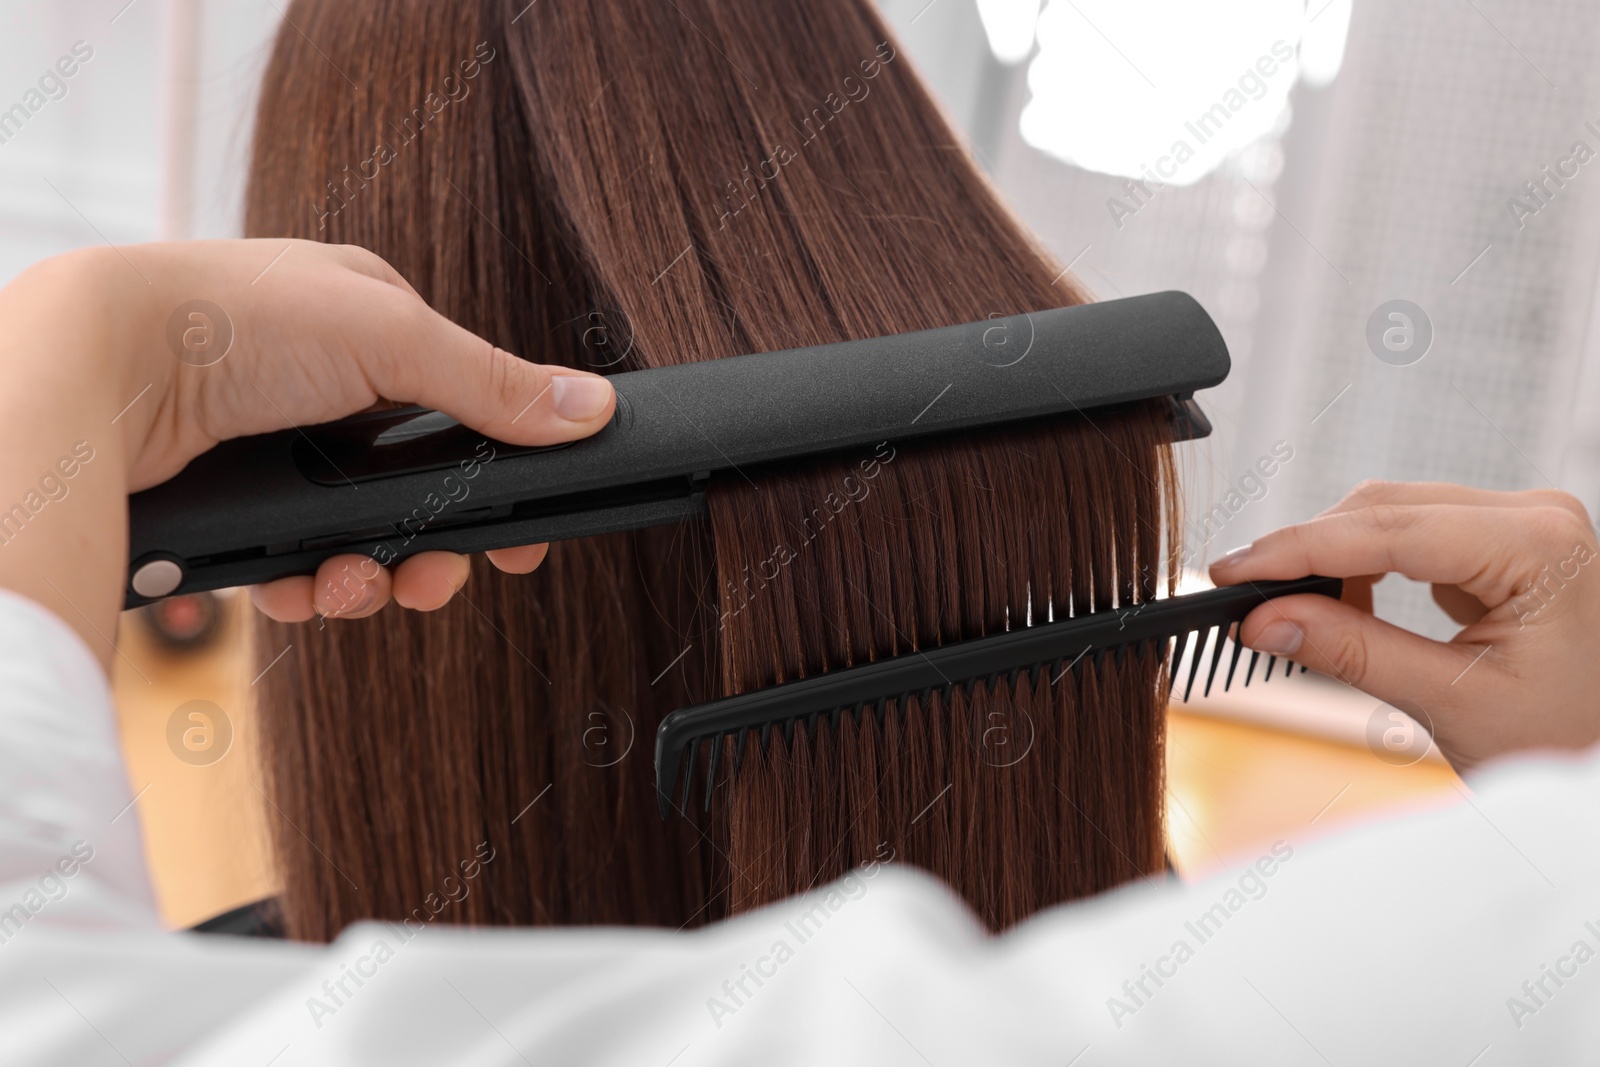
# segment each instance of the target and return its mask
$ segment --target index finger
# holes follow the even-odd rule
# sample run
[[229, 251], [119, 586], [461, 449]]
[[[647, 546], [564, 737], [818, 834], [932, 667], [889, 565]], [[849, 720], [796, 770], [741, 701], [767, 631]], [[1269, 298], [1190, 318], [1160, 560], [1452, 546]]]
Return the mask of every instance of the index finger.
[[1444, 482], [1402, 482], [1367, 480], [1357, 485], [1337, 503], [1319, 513], [1318, 517], [1387, 504], [1410, 505], [1453, 504], [1500, 508], [1525, 508], [1551, 506], [1564, 508], [1586, 523], [1590, 522], [1587, 510], [1581, 501], [1570, 493], [1554, 488], [1541, 488], [1513, 491], [1490, 490]]
[[1456, 585], [1491, 605], [1499, 604], [1527, 586], [1545, 565], [1593, 538], [1587, 525], [1563, 507], [1511, 509], [1447, 504], [1419, 505], [1382, 505], [1331, 514], [1276, 531], [1213, 563], [1212, 576], [1220, 584], [1299, 577], [1310, 574], [1345, 577], [1396, 572], [1420, 581]]

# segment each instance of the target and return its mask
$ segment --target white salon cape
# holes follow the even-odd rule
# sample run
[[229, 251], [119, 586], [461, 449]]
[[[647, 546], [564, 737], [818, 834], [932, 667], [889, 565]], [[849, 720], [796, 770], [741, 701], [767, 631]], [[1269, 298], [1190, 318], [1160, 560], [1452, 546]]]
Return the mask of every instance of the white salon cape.
[[54, 615], [18, 595], [0, 592], [0, 1063], [74, 1065], [214, 1064], [247, 1067], [325, 1064], [617, 1065], [663, 1067], [716, 1064], [1098, 1065], [1102, 1064], [1445, 1065], [1600, 1063], [1600, 757], [1521, 759], [1475, 777], [1470, 800], [1347, 835], [1266, 845], [1237, 869], [1194, 885], [1144, 884], [1044, 913], [1001, 937], [986, 937], [965, 907], [933, 878], [886, 863], [828, 888], [695, 933], [622, 929], [482, 930], [359, 924], [329, 947], [162, 931], [152, 897], [105, 678], [83, 641]]

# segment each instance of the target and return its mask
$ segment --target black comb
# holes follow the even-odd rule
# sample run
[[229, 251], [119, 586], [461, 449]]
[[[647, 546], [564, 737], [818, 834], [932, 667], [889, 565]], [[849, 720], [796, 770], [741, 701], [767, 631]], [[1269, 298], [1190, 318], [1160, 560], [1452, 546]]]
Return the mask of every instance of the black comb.
[[[882, 710], [892, 702], [904, 713], [907, 698], [982, 684], [1047, 671], [1052, 684], [1092, 653], [1097, 663], [1106, 651], [1170, 649], [1169, 689], [1174, 690], [1185, 651], [1192, 649], [1182, 700], [1187, 701], [1195, 685], [1208, 639], [1213, 650], [1203, 689], [1208, 695], [1216, 679], [1229, 631], [1262, 603], [1279, 597], [1312, 592], [1337, 599], [1342, 593], [1342, 579], [1314, 576], [1291, 580], [1262, 582], [1226, 587], [1045, 623], [827, 673], [675, 711], [664, 719], [657, 733], [655, 765], [660, 812], [664, 820], [674, 806], [689, 804], [697, 755], [703, 743], [709, 742], [705, 805], [708, 811], [723, 739], [733, 736], [736, 761], [749, 732], [759, 730], [763, 746], [775, 726], [791, 737], [795, 723], [805, 721], [809, 734], [824, 715], [836, 726], [841, 711], [859, 718], [864, 709]], [[1236, 643], [1221, 689], [1230, 689], [1240, 662], [1242, 647]], [[1253, 678], [1260, 654], [1252, 650], [1243, 685]], [[1270, 655], [1261, 679], [1270, 679], [1280, 658]], [[1285, 660], [1285, 677], [1296, 666]]]

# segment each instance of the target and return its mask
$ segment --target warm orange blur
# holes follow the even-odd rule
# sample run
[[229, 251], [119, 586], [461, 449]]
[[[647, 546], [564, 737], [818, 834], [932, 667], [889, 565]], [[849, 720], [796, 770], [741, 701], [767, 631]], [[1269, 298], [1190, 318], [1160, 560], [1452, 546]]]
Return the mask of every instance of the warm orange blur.
[[[240, 596], [221, 598], [225, 613], [215, 642], [196, 652], [173, 652], [162, 647], [141, 619], [130, 613], [121, 618], [113, 682], [130, 782], [135, 793], [144, 790], [134, 807], [141, 818], [156, 895], [165, 921], [172, 927], [187, 927], [223, 911], [276, 892], [268, 855], [265, 803], [256, 769], [245, 650], [247, 599]], [[178, 708], [194, 700], [210, 701], [226, 715], [234, 728], [231, 744], [215, 762], [205, 763], [216, 751], [180, 758], [169, 743], [169, 724]], [[201, 722], [180, 715], [179, 748], [183, 733]], [[201, 735], [190, 735], [192, 744], [211, 740]]]
[[1168, 714], [1168, 834], [1175, 861], [1186, 878], [1201, 877], [1229, 859], [1249, 861], [1260, 847], [1281, 838], [1294, 846], [1356, 823], [1414, 806], [1456, 802], [1466, 788], [1443, 762], [1423, 761], [1404, 767], [1387, 764], [1367, 749], [1265, 727], [1200, 716], [1173, 709]]

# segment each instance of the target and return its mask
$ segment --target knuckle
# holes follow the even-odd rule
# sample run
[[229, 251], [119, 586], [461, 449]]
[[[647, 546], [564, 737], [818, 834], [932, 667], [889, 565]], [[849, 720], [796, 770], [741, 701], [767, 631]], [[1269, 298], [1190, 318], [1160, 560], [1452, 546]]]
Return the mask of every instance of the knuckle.
[[356, 269], [362, 249], [356, 245], [340, 243], [341, 244], [325, 244], [320, 246], [326, 258], [346, 269]]
[[379, 322], [384, 324], [380, 331], [386, 343], [372, 346], [362, 346], [359, 350], [362, 360], [372, 360], [374, 367], [391, 386], [405, 395], [388, 397], [397, 400], [415, 400], [431, 369], [428, 360], [414, 358], [418, 340], [432, 335], [429, 309], [384, 286], [381, 293], [373, 283], [366, 281], [362, 296], [373, 310]]
[[377, 253], [360, 245], [350, 244], [333, 246], [340, 261], [349, 269], [403, 290], [408, 288], [401, 275], [387, 260]]
[[1551, 505], [1532, 509], [1529, 517], [1532, 537], [1540, 544], [1554, 550], [1570, 550], [1573, 546], [1591, 539], [1590, 527], [1567, 508], [1557, 505]]
[[1275, 558], [1280, 554], [1298, 555], [1304, 553], [1307, 543], [1304, 523], [1275, 529], [1251, 542], [1252, 560], [1271, 556]]
[[1279, 565], [1294, 567], [1309, 565], [1312, 560], [1320, 555], [1322, 546], [1326, 544], [1326, 520], [1313, 520], [1279, 528], [1254, 542], [1253, 556], [1274, 560]]
[[1393, 504], [1379, 503], [1362, 509], [1362, 521], [1375, 532], [1382, 534], [1391, 534], [1400, 532], [1409, 528], [1415, 520], [1414, 513], [1408, 508]]
[[1573, 494], [1560, 490], [1552, 490], [1550, 496], [1552, 504], [1570, 513], [1585, 527], [1592, 527], [1592, 521], [1587, 509], [1580, 499]]
[[1365, 479], [1359, 483], [1347, 494], [1342, 503], [1347, 505], [1365, 507], [1393, 498], [1395, 483], [1381, 479]]
[[502, 408], [516, 409], [526, 402], [526, 380], [516, 365], [516, 358], [504, 350], [496, 347], [487, 341], [482, 341], [483, 361], [486, 368], [488, 394]]
[[1344, 631], [1336, 634], [1323, 650], [1324, 656], [1338, 677], [1349, 684], [1360, 687], [1366, 678], [1370, 661], [1366, 640], [1360, 632]]
[[360, 245], [351, 243], [343, 243], [336, 246], [342, 256], [352, 263], [359, 263], [365, 265], [373, 265], [384, 262], [376, 253]]
[[1299, 523], [1281, 528], [1266, 535], [1256, 542], [1257, 549], [1266, 546], [1274, 547], [1285, 546], [1296, 552], [1302, 552], [1308, 545], [1307, 523]]

